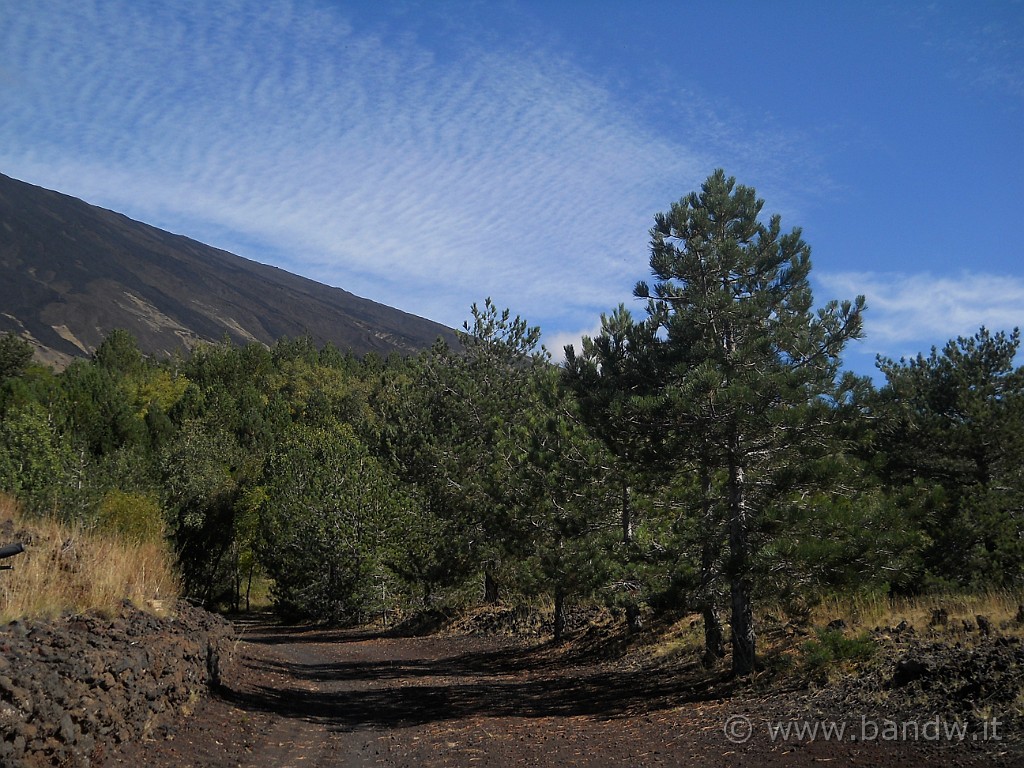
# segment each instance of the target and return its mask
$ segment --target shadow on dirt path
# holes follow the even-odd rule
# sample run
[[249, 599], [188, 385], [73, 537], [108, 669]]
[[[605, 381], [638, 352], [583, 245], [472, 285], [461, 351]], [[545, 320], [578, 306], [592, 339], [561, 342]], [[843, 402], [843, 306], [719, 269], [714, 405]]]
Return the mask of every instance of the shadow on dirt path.
[[[638, 679], [636, 673], [577, 668], [553, 670], [533, 649], [512, 645], [495, 650], [493, 640], [374, 637], [357, 633], [317, 633], [312, 637], [304, 633], [270, 632], [248, 638], [254, 644], [286, 645], [297, 651], [291, 659], [273, 662], [244, 660], [242, 664], [254, 664], [296, 683], [285, 686], [257, 685], [225, 686], [218, 695], [241, 709], [312, 720], [343, 730], [393, 728], [480, 717], [540, 718], [590, 716], [605, 718], [625, 717], [721, 698], [729, 692], [729, 681], [719, 676], [694, 682], [650, 677]], [[331, 654], [324, 654], [324, 646], [330, 644]]]
[[[945, 750], [934, 745], [815, 741], [788, 742], [770, 739], [764, 726], [770, 719], [787, 716], [785, 699], [762, 700], [738, 688], [723, 675], [711, 675], [696, 668], [667, 675], [617, 664], [568, 663], [548, 647], [495, 638], [451, 637], [390, 637], [385, 634], [286, 627], [250, 621], [241, 623], [237, 659], [218, 691], [199, 705], [193, 717], [143, 743], [124, 746], [105, 763], [156, 768], [243, 766], [254, 768], [309, 765], [318, 768], [445, 766], [811, 766], [826, 762], [854, 766], [959, 766], [1018, 765], [1013, 756], [1001, 757], [974, 749]], [[737, 717], [753, 726], [745, 738], [729, 740], [723, 725]]]

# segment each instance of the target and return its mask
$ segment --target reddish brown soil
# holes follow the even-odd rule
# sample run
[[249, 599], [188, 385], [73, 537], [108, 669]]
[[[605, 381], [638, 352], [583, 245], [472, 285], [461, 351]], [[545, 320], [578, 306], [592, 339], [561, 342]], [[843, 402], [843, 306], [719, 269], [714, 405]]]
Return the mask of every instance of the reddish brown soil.
[[[723, 678], [700, 673], [664, 675], [614, 664], [566, 663], [565, 658], [542, 647], [497, 638], [393, 638], [358, 632], [251, 626], [243, 635], [236, 662], [219, 692], [199, 704], [192, 717], [142, 743], [127, 745], [107, 758], [106, 765], [161, 768], [237, 766], [267, 767], [430, 766], [763, 766], [1024, 766], [1024, 755], [1001, 742], [859, 741], [860, 722], [839, 741], [770, 739], [767, 722], [802, 717], [798, 695], [759, 697]], [[723, 729], [729, 717], [749, 717], [753, 734], [743, 743], [730, 743]]]

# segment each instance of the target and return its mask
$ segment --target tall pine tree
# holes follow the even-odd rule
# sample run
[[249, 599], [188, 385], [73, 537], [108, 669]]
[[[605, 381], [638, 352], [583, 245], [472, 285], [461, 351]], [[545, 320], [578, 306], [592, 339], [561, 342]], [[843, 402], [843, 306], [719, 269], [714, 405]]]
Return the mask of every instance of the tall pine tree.
[[846, 342], [861, 335], [863, 296], [852, 302], [832, 302], [815, 312], [809, 283], [810, 251], [798, 228], [783, 234], [778, 214], [765, 224], [759, 219], [763, 205], [753, 188], [738, 185], [719, 169], [696, 191], [671, 206], [670, 212], [657, 215], [652, 229], [650, 265], [655, 284], [639, 283], [634, 290], [635, 297], [648, 299], [647, 313], [658, 330], [651, 338], [658, 350], [661, 403], [653, 409], [662, 428], [674, 432], [676, 450], [689, 449], [680, 457], [703, 469], [707, 478], [722, 477], [720, 504], [725, 512], [728, 548], [724, 566], [730, 594], [733, 672], [746, 675], [756, 667], [756, 638], [753, 617], [753, 568], [757, 544], [755, 537], [775, 503], [792, 488], [809, 451], [826, 449], [831, 434], [826, 428], [836, 387], [840, 354]]

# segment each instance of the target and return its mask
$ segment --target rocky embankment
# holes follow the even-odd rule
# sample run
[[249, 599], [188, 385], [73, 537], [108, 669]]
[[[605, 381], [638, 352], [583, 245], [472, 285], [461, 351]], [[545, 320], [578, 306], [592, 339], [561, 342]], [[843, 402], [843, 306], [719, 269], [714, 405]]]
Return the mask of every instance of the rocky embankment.
[[234, 637], [231, 625], [221, 618], [181, 603], [169, 617], [159, 617], [126, 604], [116, 616], [74, 615], [47, 622], [16, 621], [0, 628], [0, 766], [12, 768], [43, 766], [102, 766], [107, 749], [121, 742], [146, 737], [174, 727], [175, 720], [190, 709], [207, 690], [217, 683], [222, 669], [230, 660]]
[[869, 713], [893, 722], [927, 723], [935, 719], [961, 723], [968, 727], [970, 740], [991, 740], [994, 748], [1009, 743], [1024, 744], [1024, 642], [1020, 637], [991, 634], [975, 637], [966, 631], [958, 638], [953, 634], [940, 637], [919, 636], [912, 627], [901, 626], [874, 635], [880, 652], [857, 673], [809, 694], [808, 701], [842, 719]]

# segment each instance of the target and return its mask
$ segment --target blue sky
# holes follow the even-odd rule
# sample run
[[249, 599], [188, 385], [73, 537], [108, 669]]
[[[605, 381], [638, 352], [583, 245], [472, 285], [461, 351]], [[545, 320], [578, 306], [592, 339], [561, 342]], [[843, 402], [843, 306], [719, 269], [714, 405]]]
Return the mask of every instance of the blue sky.
[[799, 226], [813, 248], [815, 301], [867, 295], [866, 338], [847, 351], [847, 367], [868, 374], [876, 353], [899, 358], [979, 329], [1024, 326], [1024, 247], [1018, 230], [1024, 219], [1024, 2], [1017, 0], [954, 2], [633, 2], [583, 1], [339, 2], [321, 0], [197, 3], [190, 0], [36, 0], [0, 5], [0, 172], [77, 196], [142, 220], [457, 327], [487, 295], [540, 327], [552, 352], [598, 327], [600, 313], [631, 299], [633, 283], [648, 276], [648, 232], [655, 214], [692, 190], [718, 166], [756, 190], [787, 227]]

